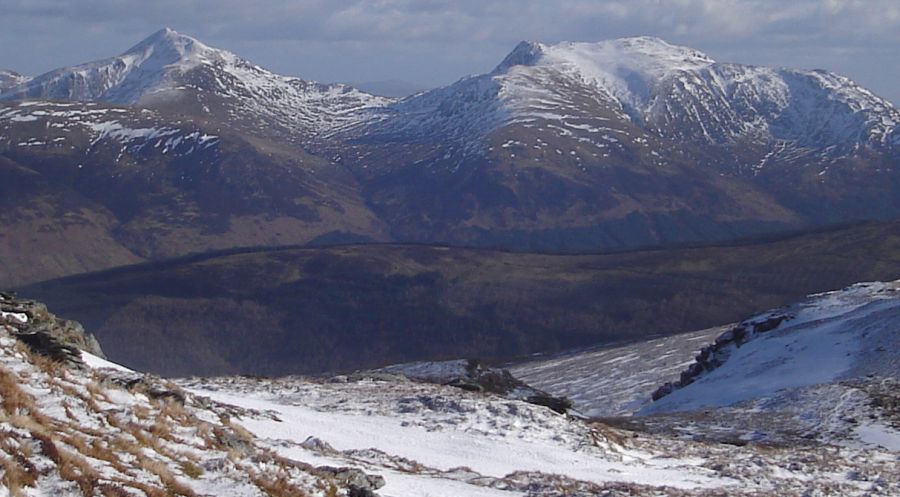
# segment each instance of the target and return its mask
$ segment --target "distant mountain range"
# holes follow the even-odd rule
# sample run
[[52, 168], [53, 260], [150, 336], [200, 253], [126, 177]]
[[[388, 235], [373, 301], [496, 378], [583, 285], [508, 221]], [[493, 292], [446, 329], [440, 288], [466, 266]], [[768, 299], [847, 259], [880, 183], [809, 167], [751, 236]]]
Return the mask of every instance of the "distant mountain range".
[[232, 247], [379, 241], [419, 242], [559, 251], [617, 250], [643, 246], [720, 241], [760, 234], [900, 215], [897, 166], [900, 161], [900, 110], [839, 74], [716, 63], [703, 53], [644, 36], [596, 43], [520, 44], [491, 72], [401, 99], [376, 96], [343, 84], [324, 84], [274, 74], [235, 55], [165, 28], [118, 56], [28, 78], [0, 71], [0, 166], [7, 181], [0, 185], [0, 284], [12, 285], [133, 262]]

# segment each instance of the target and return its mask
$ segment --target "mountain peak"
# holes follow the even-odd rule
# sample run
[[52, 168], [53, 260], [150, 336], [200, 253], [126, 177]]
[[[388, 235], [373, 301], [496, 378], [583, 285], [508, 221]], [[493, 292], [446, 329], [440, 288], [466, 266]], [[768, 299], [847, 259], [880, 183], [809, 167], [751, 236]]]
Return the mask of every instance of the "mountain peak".
[[134, 64], [147, 68], [161, 68], [166, 65], [179, 64], [191, 66], [203, 59], [220, 58], [228, 53], [208, 46], [194, 38], [180, 33], [170, 28], [166, 27], [154, 33], [123, 53], [122, 57], [131, 59]]
[[495, 71], [501, 72], [518, 65], [530, 66], [539, 65], [572, 65], [584, 68], [591, 66], [596, 70], [614, 71], [623, 68], [642, 73], [666, 73], [673, 70], [702, 68], [715, 62], [709, 56], [695, 49], [671, 44], [659, 38], [647, 36], [640, 36], [595, 42], [562, 42], [554, 44], [547, 44], [525, 41], [518, 44], [514, 49], [497, 67]]
[[673, 45], [661, 39], [648, 36], [642, 36], [594, 42], [562, 42], [554, 44], [544, 44], [532, 42], [521, 42], [495, 69], [494, 74], [507, 73], [517, 66], [531, 68], [539, 72], [551, 71], [569, 75], [596, 85], [620, 101], [625, 108], [643, 107], [649, 98], [650, 88], [663, 79], [679, 71], [697, 71], [715, 63], [707, 54], [691, 48]]
[[521, 41], [504, 59], [496, 68], [494, 72], [503, 72], [514, 66], [521, 65], [529, 66], [535, 64], [544, 53], [544, 45], [540, 43], [528, 41]]

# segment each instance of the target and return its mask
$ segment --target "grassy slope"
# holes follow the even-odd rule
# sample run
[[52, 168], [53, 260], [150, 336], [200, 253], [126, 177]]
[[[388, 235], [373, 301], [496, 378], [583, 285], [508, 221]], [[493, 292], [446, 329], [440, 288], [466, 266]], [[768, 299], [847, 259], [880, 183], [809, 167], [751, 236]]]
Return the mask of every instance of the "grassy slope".
[[373, 245], [265, 250], [192, 257], [57, 280], [20, 289], [22, 295], [41, 299], [64, 316], [82, 321], [99, 339], [112, 359], [142, 370], [177, 375], [227, 373], [278, 374], [342, 370], [417, 359], [469, 356], [504, 357], [684, 331], [733, 321], [759, 310], [792, 302], [803, 295], [866, 280], [900, 278], [900, 222], [867, 225], [753, 243], [598, 255], [546, 255], [426, 246]]

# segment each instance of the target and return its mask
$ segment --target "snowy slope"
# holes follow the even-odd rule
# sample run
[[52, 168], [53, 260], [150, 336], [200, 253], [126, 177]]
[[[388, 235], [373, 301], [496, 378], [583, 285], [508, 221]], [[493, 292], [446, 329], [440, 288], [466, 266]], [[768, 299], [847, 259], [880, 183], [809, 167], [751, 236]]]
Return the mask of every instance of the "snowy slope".
[[[5, 312], [0, 318], [0, 495], [19, 497], [60, 496], [114, 496], [211, 495], [226, 497], [275, 496], [279, 482], [312, 496], [324, 496], [333, 480], [315, 468], [276, 457], [229, 420], [235, 408], [219, 406], [187, 394], [170, 382], [139, 374], [89, 354], [81, 353], [87, 367], [58, 363], [16, 340], [16, 328], [29, 322], [31, 315], [22, 320]], [[9, 304], [5, 297], [0, 297], [0, 304]]]
[[[814, 440], [795, 445], [718, 444], [644, 430], [635, 431], [569, 417], [524, 402], [442, 386], [400, 380], [222, 377], [167, 381], [138, 373], [82, 352], [83, 367], [55, 362], [15, 338], [36, 319], [54, 320], [43, 311], [23, 314], [2, 295], [5, 312], [0, 317], [0, 414], [0, 476], [13, 495], [114, 495], [327, 496], [410, 497], [451, 495], [497, 497], [715, 495], [896, 495], [900, 490], [895, 452], [882, 447], [885, 435], [881, 425], [869, 424], [860, 435], [882, 443], [859, 446], [823, 445]], [[692, 422], [693, 433], [716, 432], [718, 427]], [[667, 417], [663, 423], [680, 426], [682, 419]]]
[[143, 106], [164, 106], [179, 102], [183, 105], [181, 111], [200, 112], [231, 122], [244, 124], [251, 130], [251, 124], [276, 125], [308, 135], [327, 134], [358, 119], [365, 109], [386, 104], [390, 99], [374, 96], [341, 84], [326, 85], [291, 77], [276, 75], [229, 52], [209, 47], [195, 39], [166, 28], [150, 36], [119, 56], [71, 67], [60, 68], [0, 92], [0, 100], [36, 99], [94, 101]]
[[827, 462], [810, 456], [820, 449], [736, 447], [649, 436], [560, 416], [544, 408], [502, 398], [420, 383], [372, 380], [319, 382], [294, 378], [275, 380], [236, 378], [182, 380], [178, 382], [195, 394], [244, 409], [239, 422], [282, 456], [316, 465], [353, 465], [385, 477], [386, 484], [378, 494], [391, 497], [459, 495], [463, 496], [656, 495], [759, 495], [774, 491], [789, 492], [810, 489], [812, 474], [817, 479], [811, 487], [856, 495], [879, 489], [895, 489], [892, 476], [877, 483], [852, 481], [834, 467], [848, 468], [847, 461], [857, 458], [857, 463], [887, 476], [894, 463], [882, 449], [832, 448]]
[[[181, 121], [173, 122], [152, 111], [136, 111], [126, 108], [110, 107], [93, 103], [74, 103], [29, 101], [9, 104], [0, 108], [0, 148], [25, 149], [37, 148], [46, 150], [74, 148], [83, 145], [82, 141], [86, 135], [89, 140], [88, 149], [103, 144], [120, 150], [119, 159], [126, 153], [133, 154], [151, 150], [172, 157], [184, 156], [214, 148], [219, 144], [219, 137], [202, 131], [196, 124]], [[29, 123], [38, 123], [41, 129], [31, 133], [27, 139], [21, 138], [14, 131]]]
[[900, 282], [859, 284], [842, 290], [815, 295], [802, 302], [755, 316], [741, 323], [634, 344], [577, 352], [557, 357], [537, 359], [511, 367], [516, 376], [555, 395], [566, 395], [574, 401], [574, 408], [590, 416], [623, 416], [618, 423], [653, 434], [732, 444], [756, 443], [806, 446], [811, 440], [855, 447], [880, 447], [896, 451], [900, 446], [900, 389], [900, 362], [895, 351], [900, 345], [897, 322], [900, 317]]
[[593, 417], [630, 415], [650, 403], [652, 390], [662, 383], [676, 379], [683, 369], [690, 364], [698, 351], [722, 332], [721, 327], [656, 339], [634, 344], [606, 347], [549, 357], [536, 358], [510, 367], [511, 372], [528, 384], [556, 395], [566, 396], [573, 401], [575, 410], [586, 416]]
[[[755, 316], [740, 323], [666, 337], [628, 345], [608, 347], [531, 360], [510, 366], [510, 371], [531, 386], [573, 399], [575, 409], [589, 416], [614, 416], [673, 412], [734, 405], [744, 401], [775, 396], [779, 392], [865, 377], [900, 377], [900, 361], [894, 352], [900, 340], [897, 323], [900, 312], [900, 285], [899, 281], [886, 283], [862, 283], [841, 290], [814, 295], [802, 302]], [[650, 397], [654, 390], [667, 382], [670, 386], [668, 395], [660, 388], [661, 399], [654, 402]]]
[[861, 283], [843, 290], [812, 296], [807, 301], [751, 318], [719, 336], [713, 345], [705, 349], [669, 393], [641, 411], [645, 413], [671, 412], [730, 405], [753, 399], [770, 397], [781, 391], [837, 382], [842, 380], [869, 375], [900, 377], [900, 363], [895, 352], [900, 339], [897, 324], [900, 317], [900, 282], [886, 283]]

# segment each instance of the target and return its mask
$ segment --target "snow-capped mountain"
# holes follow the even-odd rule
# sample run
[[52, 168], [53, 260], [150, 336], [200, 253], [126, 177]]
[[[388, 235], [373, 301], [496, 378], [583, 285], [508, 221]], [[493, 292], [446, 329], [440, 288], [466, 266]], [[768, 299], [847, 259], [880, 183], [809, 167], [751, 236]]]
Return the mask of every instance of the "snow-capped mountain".
[[[350, 236], [408, 241], [547, 250], [604, 250], [679, 243], [704, 243], [860, 220], [885, 219], [899, 214], [900, 113], [894, 106], [843, 77], [822, 71], [801, 71], [717, 63], [701, 52], [644, 36], [596, 43], [520, 43], [493, 71], [400, 100], [374, 96], [341, 84], [323, 84], [273, 74], [231, 53], [209, 47], [197, 40], [165, 28], [117, 57], [53, 71], [0, 91], [0, 100], [9, 106], [22, 99], [81, 101], [156, 111], [174, 123], [191, 120], [211, 136], [236, 135], [262, 152], [317, 166], [306, 169], [327, 177], [329, 191], [354, 198], [352, 208], [308, 219], [316, 234], [289, 238], [311, 240], [333, 230], [334, 219], [352, 219]], [[11, 119], [15, 144], [45, 141], [35, 125]], [[273, 195], [271, 186], [261, 189], [241, 189], [256, 202]], [[374, 216], [383, 227], [372, 230]]]
[[157, 32], [118, 56], [81, 65], [57, 69], [11, 87], [0, 93], [0, 100], [42, 99], [47, 100], [92, 101], [147, 107], [170, 108], [220, 121], [248, 132], [270, 127], [298, 140], [327, 135], [357, 119], [365, 109], [386, 104], [390, 99], [371, 95], [342, 84], [323, 84], [274, 74], [227, 51], [212, 48], [191, 37], [167, 28]]
[[[437, 235], [451, 240], [492, 245], [512, 243], [546, 249], [558, 248], [556, 237], [572, 240], [581, 248], [608, 247], [630, 238], [626, 245], [706, 240], [795, 227], [891, 216], [897, 204], [884, 185], [897, 181], [895, 168], [900, 156], [900, 110], [844, 77], [822, 71], [803, 71], [718, 63], [698, 50], [675, 46], [655, 38], [639, 37], [592, 43], [521, 43], [492, 71], [391, 104], [341, 134], [347, 139], [336, 156], [360, 175], [375, 178], [380, 190], [372, 193], [373, 205], [402, 225], [394, 231], [420, 241]], [[404, 203], [417, 203], [416, 214], [396, 209]]]
[[[714, 145], [757, 144], [783, 155], [803, 149], [834, 154], [865, 146], [893, 150], [900, 142], [900, 112], [888, 101], [877, 96], [843, 76], [824, 71], [807, 71], [718, 63], [705, 54], [691, 48], [675, 46], [655, 37], [634, 37], [594, 43], [562, 43], [551, 45], [522, 41], [491, 73], [466, 78], [448, 87], [434, 90], [392, 105], [381, 123], [372, 126], [367, 132], [413, 136], [440, 135], [466, 143], [468, 152], [485, 152], [487, 134], [501, 127], [515, 125], [544, 128], [551, 134], [592, 142], [599, 149], [617, 148], [628, 144], [648, 146], [646, 135], [669, 141]], [[480, 138], [482, 149], [471, 142]], [[774, 154], [766, 157], [769, 162], [778, 159]]]

